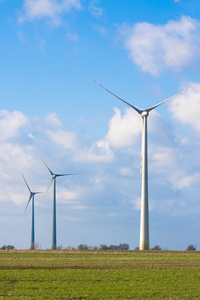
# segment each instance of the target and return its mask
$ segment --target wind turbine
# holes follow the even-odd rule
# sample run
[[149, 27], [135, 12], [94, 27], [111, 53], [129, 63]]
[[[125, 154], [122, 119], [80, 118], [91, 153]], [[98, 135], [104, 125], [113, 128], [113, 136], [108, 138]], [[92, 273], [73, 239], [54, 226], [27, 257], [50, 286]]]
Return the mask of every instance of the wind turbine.
[[57, 174], [53, 173], [49, 167], [47, 165], [40, 155], [39, 156], [49, 171], [52, 177], [52, 178], [48, 187], [47, 191], [45, 195], [45, 197], [53, 181], [53, 212], [52, 229], [52, 244], [51, 249], [55, 249], [57, 248], [57, 244], [56, 227], [56, 178], [59, 177], [64, 176], [73, 175], [75, 174]]
[[147, 140], [147, 118], [150, 112], [154, 109], [170, 99], [174, 98], [174, 97], [183, 93], [195, 87], [192, 87], [181, 92], [175, 95], [170, 97], [159, 103], [149, 108], [142, 110], [130, 104], [119, 97], [110, 91], [94, 80], [93, 81], [117, 98], [133, 109], [139, 114], [141, 115], [142, 121], [142, 154], [141, 158], [142, 162], [142, 177], [141, 200], [141, 207], [140, 230], [140, 245], [139, 249], [142, 250], [149, 250], [149, 220], [148, 197], [148, 156], [147, 147], [148, 149]]
[[34, 215], [34, 197], [35, 195], [41, 193], [39, 192], [32, 192], [23, 174], [22, 172], [22, 174], [23, 178], [28, 189], [30, 193], [30, 196], [25, 209], [24, 213], [25, 215], [28, 206], [32, 198], [32, 219], [31, 236], [31, 245], [30, 249], [35, 249], [35, 236]]

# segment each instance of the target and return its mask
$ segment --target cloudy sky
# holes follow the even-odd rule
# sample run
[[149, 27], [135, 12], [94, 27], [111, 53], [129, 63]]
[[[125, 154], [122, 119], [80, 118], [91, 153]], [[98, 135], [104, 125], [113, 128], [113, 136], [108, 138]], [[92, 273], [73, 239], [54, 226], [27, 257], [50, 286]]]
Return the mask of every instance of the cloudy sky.
[[[32, 191], [46, 192], [51, 176], [38, 155], [39, 152], [47, 164], [55, 173], [75, 173], [76, 175], [57, 179], [57, 244], [63, 247], [76, 246], [81, 243], [92, 245], [128, 243], [132, 250], [139, 245], [140, 201], [141, 188], [140, 167], [141, 145], [141, 120], [139, 115], [93, 82], [94, 79], [125, 100], [139, 108], [147, 108], [187, 88], [195, 86], [192, 90], [171, 100], [150, 113], [148, 120], [149, 162], [150, 248], [157, 244], [165, 249], [184, 250], [190, 243], [200, 249], [199, 229], [200, 225], [200, 200], [199, 195], [200, 173], [200, 83], [199, 79], [200, 57], [200, 10], [199, 1], [171, 0], [160, 1], [104, 0], [0, 0], [0, 80], [1, 84], [0, 93], [1, 104], [0, 111], [0, 167], [1, 173], [0, 246], [10, 244], [19, 249], [30, 248], [31, 216], [31, 204], [23, 215], [29, 196], [29, 192], [22, 178], [23, 173]], [[35, 195], [35, 237], [41, 249], [51, 248], [52, 210], [52, 186], [44, 199], [44, 194]]]

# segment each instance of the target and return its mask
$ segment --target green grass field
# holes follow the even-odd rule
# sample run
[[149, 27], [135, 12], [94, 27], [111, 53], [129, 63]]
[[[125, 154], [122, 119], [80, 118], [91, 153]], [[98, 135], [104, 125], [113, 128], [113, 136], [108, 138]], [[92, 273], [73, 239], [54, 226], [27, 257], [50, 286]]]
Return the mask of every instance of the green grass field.
[[0, 298], [5, 299], [111, 299], [200, 299], [200, 252], [196, 251], [104, 251], [32, 251], [0, 250]]

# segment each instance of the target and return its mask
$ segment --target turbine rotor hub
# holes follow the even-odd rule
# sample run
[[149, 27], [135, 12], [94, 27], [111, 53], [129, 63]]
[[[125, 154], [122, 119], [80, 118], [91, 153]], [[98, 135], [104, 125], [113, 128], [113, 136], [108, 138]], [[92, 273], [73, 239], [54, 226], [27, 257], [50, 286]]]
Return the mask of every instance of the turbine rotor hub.
[[143, 117], [147, 117], [149, 114], [149, 112], [147, 111], [142, 111], [141, 116]]

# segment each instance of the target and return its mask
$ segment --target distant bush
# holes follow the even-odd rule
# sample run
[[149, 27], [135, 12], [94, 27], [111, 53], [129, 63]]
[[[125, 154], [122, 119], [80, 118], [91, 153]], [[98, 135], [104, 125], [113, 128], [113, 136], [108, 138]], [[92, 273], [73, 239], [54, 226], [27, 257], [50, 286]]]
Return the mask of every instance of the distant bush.
[[104, 244], [100, 245], [100, 250], [108, 250], [108, 246]]
[[67, 246], [67, 247], [63, 249], [65, 250], [78, 250], [76, 248], [71, 246]]
[[88, 245], [84, 244], [81, 244], [77, 246], [78, 250], [88, 250]]
[[58, 245], [56, 249], [58, 250], [62, 250], [62, 245], [59, 245], [59, 247]]
[[4, 250], [9, 249], [7, 250], [12, 250], [16, 248], [12, 245], [3, 245], [0, 249]]
[[195, 248], [192, 244], [190, 245], [186, 248], [186, 251], [195, 251], [196, 250], [196, 246]]
[[151, 247], [151, 250], [162, 250], [160, 246], [159, 245], [155, 245], [152, 249]]

